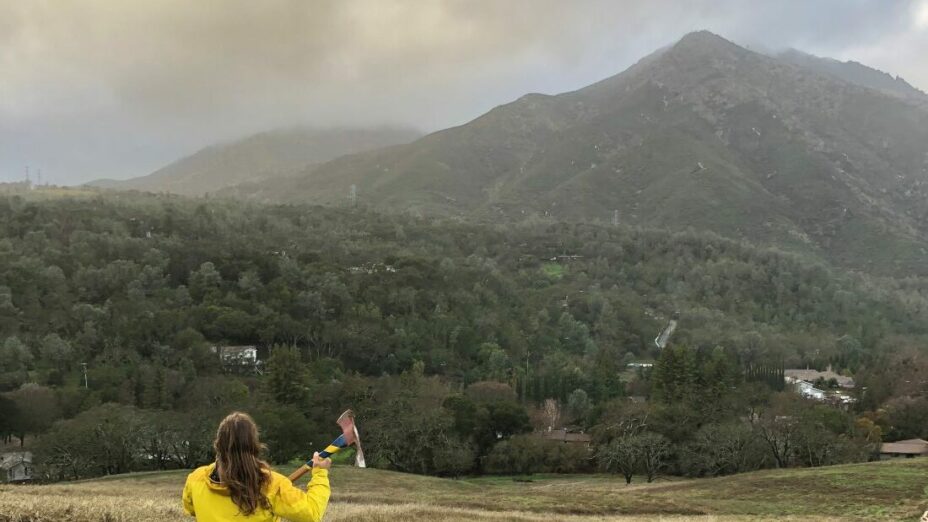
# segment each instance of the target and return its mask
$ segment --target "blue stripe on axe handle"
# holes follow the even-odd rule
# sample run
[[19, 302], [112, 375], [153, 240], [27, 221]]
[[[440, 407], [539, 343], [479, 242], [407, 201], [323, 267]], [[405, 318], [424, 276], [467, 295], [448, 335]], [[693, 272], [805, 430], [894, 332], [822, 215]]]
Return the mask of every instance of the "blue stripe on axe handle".
[[[342, 428], [342, 434], [338, 437], [323, 450], [319, 452], [320, 458], [327, 458], [334, 454], [351, 445], [355, 446], [356, 452], [355, 461], [357, 466], [364, 469], [366, 465], [355, 420], [353, 411], [349, 409], [340, 415], [336, 422]], [[288, 478], [293, 482], [295, 482], [311, 469], [313, 464], [310, 458], [306, 463], [292, 473]]]

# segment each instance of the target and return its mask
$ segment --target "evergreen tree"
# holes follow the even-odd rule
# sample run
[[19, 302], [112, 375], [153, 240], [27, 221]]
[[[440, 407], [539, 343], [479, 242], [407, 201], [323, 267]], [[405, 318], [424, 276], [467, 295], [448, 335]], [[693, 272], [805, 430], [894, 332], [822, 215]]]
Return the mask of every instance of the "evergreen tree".
[[308, 382], [306, 369], [302, 361], [300, 353], [296, 347], [276, 345], [272, 348], [266, 364], [266, 387], [269, 394], [281, 405], [302, 405], [307, 397], [308, 391]]

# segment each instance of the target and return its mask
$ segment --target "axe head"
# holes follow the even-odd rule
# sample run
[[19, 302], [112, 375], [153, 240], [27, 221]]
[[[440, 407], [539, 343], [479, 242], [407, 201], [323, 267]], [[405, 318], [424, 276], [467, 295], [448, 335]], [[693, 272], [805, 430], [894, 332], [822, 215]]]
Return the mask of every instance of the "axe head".
[[355, 420], [353, 411], [349, 409], [340, 415], [336, 422], [341, 427], [344, 438], [347, 444], [355, 446], [356, 454], [356, 466], [365, 469], [366, 465]]

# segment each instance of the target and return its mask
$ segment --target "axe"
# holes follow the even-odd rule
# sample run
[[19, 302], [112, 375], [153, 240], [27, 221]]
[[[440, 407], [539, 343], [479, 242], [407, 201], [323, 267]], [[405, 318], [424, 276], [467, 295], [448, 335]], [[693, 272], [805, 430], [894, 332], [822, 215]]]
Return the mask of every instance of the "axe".
[[[353, 444], [356, 450], [356, 455], [355, 460], [358, 467], [365, 469], [366, 465], [357, 428], [355, 422], [353, 411], [349, 409], [340, 415], [336, 422], [342, 428], [342, 434], [337, 438], [323, 450], [318, 453], [321, 458], [327, 458], [345, 448]], [[313, 464], [311, 459], [309, 459], [289, 476], [290, 482], [295, 482], [311, 469]]]

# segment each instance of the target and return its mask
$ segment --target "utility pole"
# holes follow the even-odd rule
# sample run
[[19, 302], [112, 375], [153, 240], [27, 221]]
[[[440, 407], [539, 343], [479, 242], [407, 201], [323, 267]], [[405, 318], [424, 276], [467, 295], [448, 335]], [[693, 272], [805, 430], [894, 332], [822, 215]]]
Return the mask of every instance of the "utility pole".
[[83, 362], [79, 364], [81, 364], [83, 375], [84, 381], [84, 385], [85, 389], [88, 389], [88, 382], [87, 367], [87, 363]]

